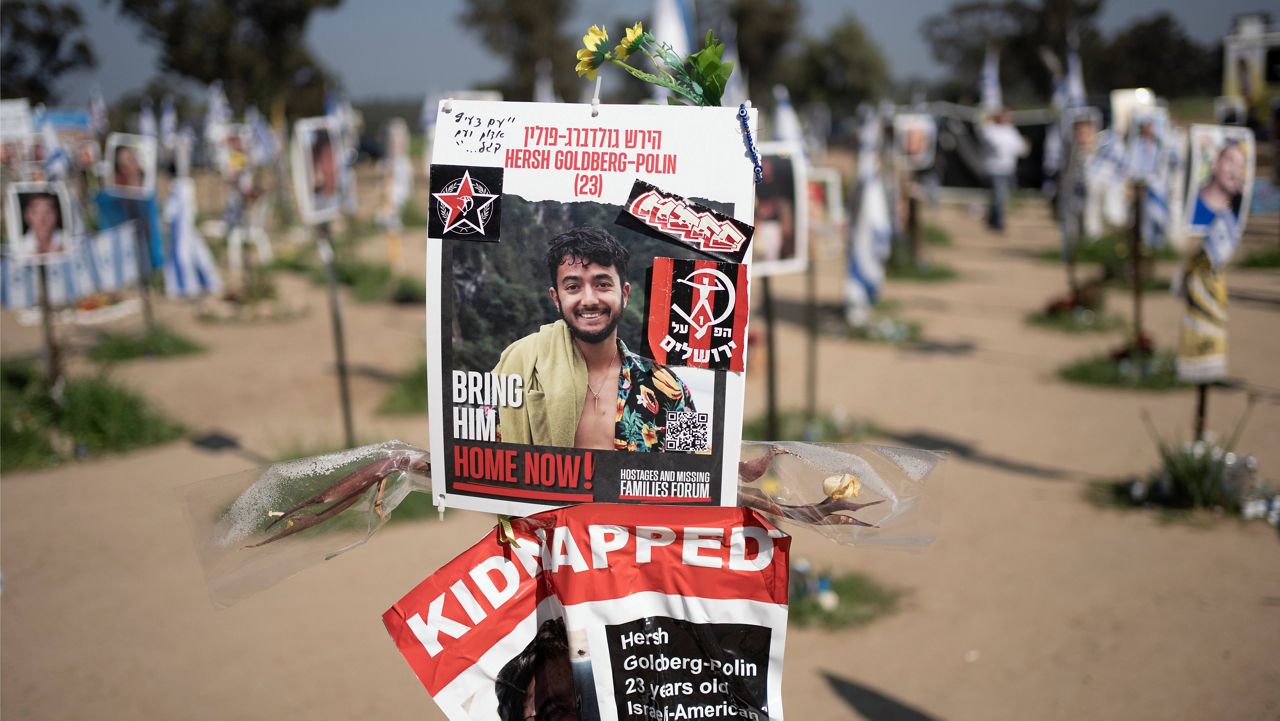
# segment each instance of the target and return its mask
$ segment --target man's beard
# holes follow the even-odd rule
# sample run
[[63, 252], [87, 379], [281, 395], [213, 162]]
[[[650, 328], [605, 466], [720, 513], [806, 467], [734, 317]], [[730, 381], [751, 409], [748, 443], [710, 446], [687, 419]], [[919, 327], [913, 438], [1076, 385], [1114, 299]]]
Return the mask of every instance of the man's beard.
[[610, 314], [610, 320], [607, 326], [598, 332], [586, 332], [577, 327], [565, 312], [561, 309], [562, 317], [574, 338], [593, 345], [603, 342], [609, 338], [616, 330], [621, 320], [621, 309], [617, 314], [607, 309]]

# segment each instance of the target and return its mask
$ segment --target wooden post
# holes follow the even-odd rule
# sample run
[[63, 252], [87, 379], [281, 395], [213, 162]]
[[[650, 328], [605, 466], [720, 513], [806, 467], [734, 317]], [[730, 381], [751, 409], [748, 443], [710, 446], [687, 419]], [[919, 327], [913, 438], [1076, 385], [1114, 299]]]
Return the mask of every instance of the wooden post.
[[331, 240], [331, 226], [329, 222], [320, 224], [320, 237], [318, 241], [318, 250], [325, 267], [329, 298], [341, 406], [342, 410], [345, 439], [348, 449], [356, 446], [353, 425], [343, 327], [340, 310], [338, 285], [334, 253]]
[[766, 334], [766, 353], [768, 357], [766, 382], [767, 394], [767, 402], [765, 432], [766, 440], [780, 440], [778, 423], [776, 378], [777, 372], [777, 359], [776, 352], [774, 312], [770, 281], [770, 277], [766, 276], [761, 279], [761, 284], [765, 316]]
[[151, 230], [148, 219], [144, 218], [140, 206], [142, 201], [130, 197], [121, 200], [126, 210], [126, 217], [134, 223], [136, 254], [136, 261], [138, 269], [138, 287], [142, 308], [146, 336], [149, 337], [154, 333], [155, 327], [151, 303], [149, 286], [150, 274]]
[[805, 432], [807, 440], [817, 440], [810, 437], [817, 421], [817, 412], [818, 336], [819, 324], [816, 287], [817, 283], [815, 264], [816, 256], [813, 244], [809, 238], [809, 261], [806, 267], [806, 322], [807, 336], [806, 411], [807, 427]]
[[1201, 383], [1197, 385], [1197, 406], [1194, 427], [1194, 436], [1195, 440], [1203, 440], [1205, 435], [1205, 430], [1207, 407], [1208, 383]]
[[1134, 342], [1133, 347], [1139, 355], [1143, 353], [1142, 346], [1142, 340], [1144, 336], [1142, 313], [1143, 275], [1142, 268], [1143, 242], [1142, 237], [1143, 201], [1145, 194], [1145, 183], [1137, 182], [1134, 186], [1133, 217], [1133, 224], [1130, 240], [1130, 252], [1132, 265]]
[[44, 349], [45, 373], [45, 382], [46, 390], [50, 397], [56, 399], [56, 392], [62, 375], [61, 358], [54, 331], [53, 311], [49, 297], [47, 267], [43, 262], [38, 265], [38, 295], [41, 317]]

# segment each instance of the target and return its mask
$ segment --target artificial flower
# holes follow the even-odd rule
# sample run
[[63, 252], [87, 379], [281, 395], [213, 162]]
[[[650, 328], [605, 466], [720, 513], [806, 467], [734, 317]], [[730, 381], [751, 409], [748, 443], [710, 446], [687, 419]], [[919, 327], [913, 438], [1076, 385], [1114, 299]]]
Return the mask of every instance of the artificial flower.
[[589, 79], [595, 79], [598, 70], [608, 57], [608, 50], [607, 46], [608, 36], [606, 31], [600, 26], [592, 25], [583, 37], [584, 48], [577, 51], [578, 64], [574, 67], [578, 75], [587, 77]]
[[632, 51], [640, 49], [638, 46], [645, 33], [641, 22], [636, 22], [634, 26], [626, 29], [625, 36], [620, 43], [616, 46], [614, 54], [618, 60], [626, 60]]

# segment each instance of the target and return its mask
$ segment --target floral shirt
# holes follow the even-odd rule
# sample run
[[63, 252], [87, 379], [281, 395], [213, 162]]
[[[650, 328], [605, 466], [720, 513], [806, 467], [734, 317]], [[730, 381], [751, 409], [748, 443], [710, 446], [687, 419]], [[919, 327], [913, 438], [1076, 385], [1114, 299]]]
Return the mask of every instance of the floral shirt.
[[620, 339], [618, 343], [622, 358], [618, 387], [615, 444], [616, 450], [635, 451], [665, 451], [668, 411], [691, 412], [696, 410], [689, 389], [682, 380], [666, 367], [630, 352]]

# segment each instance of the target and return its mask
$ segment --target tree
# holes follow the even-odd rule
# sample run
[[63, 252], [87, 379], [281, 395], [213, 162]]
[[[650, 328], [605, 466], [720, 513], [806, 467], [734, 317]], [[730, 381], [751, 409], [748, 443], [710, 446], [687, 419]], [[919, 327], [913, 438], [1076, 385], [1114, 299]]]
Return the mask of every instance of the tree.
[[734, 0], [730, 8], [730, 16], [737, 27], [737, 47], [740, 60], [747, 75], [749, 97], [759, 106], [771, 103], [773, 85], [784, 81], [786, 69], [785, 59], [793, 44], [802, 9], [799, 0]]
[[801, 103], [816, 101], [826, 102], [836, 117], [852, 116], [860, 102], [878, 99], [889, 90], [890, 82], [888, 66], [878, 46], [870, 39], [861, 23], [854, 16], [847, 16], [832, 28], [825, 39], [806, 41], [803, 49], [793, 63], [794, 68], [789, 86], [795, 100]]
[[59, 99], [54, 86], [63, 74], [95, 67], [96, 59], [91, 47], [82, 33], [84, 23], [79, 9], [71, 3], [62, 4], [8, 0], [0, 14], [0, 65], [3, 69], [3, 81], [0, 85], [0, 93], [5, 97], [28, 98], [34, 103], [51, 103]]
[[160, 46], [160, 64], [165, 71], [205, 84], [220, 79], [232, 108], [241, 109], [251, 104], [264, 109], [283, 110], [285, 105], [293, 115], [317, 114], [322, 110], [325, 90], [330, 80], [304, 44], [305, 29], [313, 11], [338, 7], [340, 0], [105, 0], [116, 5], [122, 14], [142, 24], [145, 35]]
[[507, 59], [509, 70], [506, 80], [497, 84], [507, 99], [528, 101], [533, 99], [537, 63], [545, 58], [551, 62], [553, 81], [557, 94], [562, 98], [576, 102], [582, 86], [574, 70], [576, 62], [576, 36], [566, 35], [561, 28], [574, 11], [574, 0], [472, 0], [458, 18], [460, 23], [478, 33], [483, 43], [494, 53]]
[[1052, 93], [1053, 77], [1040, 58], [1041, 47], [1047, 47], [1060, 57], [1064, 52], [1068, 30], [1073, 29], [1079, 34], [1082, 59], [1086, 72], [1096, 73], [1102, 68], [1092, 61], [1101, 45], [1095, 26], [1095, 18], [1102, 8], [1102, 0], [1043, 0], [1038, 4], [1017, 0], [1002, 2], [969, 2], [955, 5], [945, 13], [928, 17], [921, 23], [921, 33], [930, 45], [934, 58], [952, 70], [951, 79], [952, 87], [972, 87], [968, 96], [955, 99], [976, 100], [978, 78], [987, 46], [993, 44], [1000, 48], [1000, 79], [1005, 99], [1017, 102], [1043, 102]]
[[1168, 12], [1160, 12], [1146, 19], [1139, 20], [1117, 33], [1105, 49], [1104, 56], [1111, 87], [1150, 87], [1160, 96], [1171, 97], [1199, 94], [1215, 94], [1220, 81], [1218, 59], [1222, 56], [1218, 49], [1205, 47], [1190, 37], [1176, 20]]

